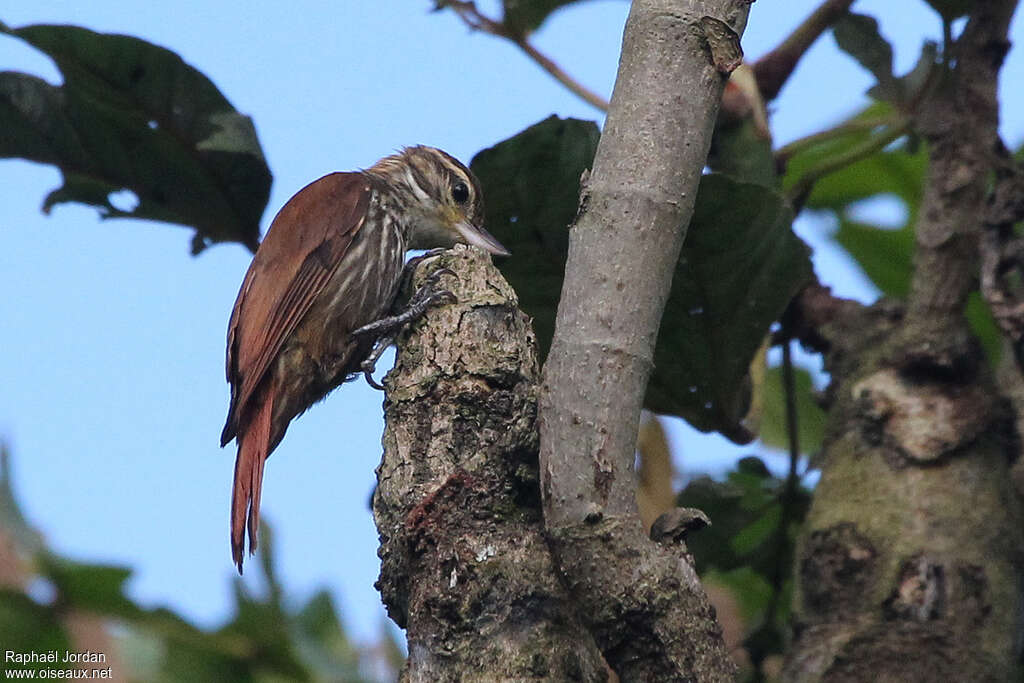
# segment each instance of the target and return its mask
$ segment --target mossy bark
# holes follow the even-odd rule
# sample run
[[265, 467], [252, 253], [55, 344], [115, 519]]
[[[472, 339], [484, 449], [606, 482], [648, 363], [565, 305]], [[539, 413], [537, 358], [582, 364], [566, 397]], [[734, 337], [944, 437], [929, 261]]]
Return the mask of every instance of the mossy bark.
[[[794, 617], [795, 638], [786, 667], [786, 681], [1009, 681], [1020, 676], [1022, 534], [1020, 505], [1010, 479], [1010, 464], [1016, 452], [1015, 431], [1005, 405], [1000, 401], [976, 345], [962, 346], [955, 373], [913, 365], [902, 352], [907, 332], [901, 310], [884, 303], [843, 324], [845, 343], [834, 346], [829, 369], [836, 373], [830, 430], [821, 463], [822, 475], [797, 553]], [[872, 330], [852, 344], [858, 328]]]
[[457, 295], [459, 302], [434, 309], [401, 338], [394, 368], [386, 378], [384, 453], [372, 506], [380, 535], [381, 576], [377, 584], [392, 618], [407, 631], [409, 655], [401, 680], [426, 682], [526, 680], [607, 681], [609, 671], [592, 637], [582, 625], [559, 578], [544, 537], [537, 464], [538, 440], [536, 425], [538, 371], [535, 342], [529, 320], [518, 308], [515, 294], [482, 251], [460, 247], [421, 265], [414, 285], [439, 267], [451, 269], [437, 284]]
[[1008, 681], [1021, 679], [1023, 533], [1020, 504], [1011, 482], [1010, 467], [1018, 452], [1018, 437], [1010, 404], [1001, 398], [982, 352], [969, 333], [963, 310], [978, 277], [978, 245], [998, 144], [997, 76], [1008, 46], [1006, 34], [1016, 1], [995, 0], [974, 4], [964, 30], [951, 49], [947, 72], [916, 106], [913, 128], [929, 146], [929, 169], [917, 221], [914, 277], [906, 305], [881, 302], [868, 309], [842, 305], [837, 315], [805, 339], [827, 348], [826, 366], [832, 376], [830, 413], [819, 482], [797, 553], [793, 643], [783, 677], [789, 681]]

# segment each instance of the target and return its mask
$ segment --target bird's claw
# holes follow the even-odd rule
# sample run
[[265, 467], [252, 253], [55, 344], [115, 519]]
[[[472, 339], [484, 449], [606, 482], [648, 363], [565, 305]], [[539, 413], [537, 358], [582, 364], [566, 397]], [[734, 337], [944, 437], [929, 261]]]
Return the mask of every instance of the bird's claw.
[[440, 290], [431, 292], [424, 297], [418, 304], [422, 306], [429, 307], [438, 305], [458, 303], [458, 298], [454, 293], [448, 290]]
[[455, 276], [453, 271], [447, 268], [440, 268], [428, 276], [412, 297], [406, 310], [397, 315], [381, 319], [358, 328], [350, 333], [355, 337], [374, 335], [378, 337], [368, 357], [359, 365], [369, 386], [383, 391], [384, 387], [373, 378], [376, 363], [385, 349], [394, 342], [396, 334], [401, 328], [423, 316], [428, 309], [436, 305], [459, 302], [457, 296], [449, 290], [435, 290], [433, 288], [444, 274]]
[[382, 391], [386, 388], [381, 384], [377, 382], [373, 376], [375, 369], [375, 362], [364, 361], [360, 366], [367, 383], [373, 388]]
[[[433, 299], [434, 295], [441, 292], [432, 291], [439, 282], [442, 276], [447, 275], [457, 277], [454, 271], [446, 267], [442, 267], [432, 272], [425, 278], [423, 282], [410, 299], [408, 307], [411, 308], [420, 304], [429, 299]], [[454, 294], [447, 292], [450, 296], [454, 297]], [[452, 303], [457, 302], [456, 298]]]
[[379, 390], [384, 391], [384, 387], [374, 379], [373, 374], [376, 368], [376, 363], [386, 348], [394, 342], [394, 337], [390, 335], [386, 335], [379, 338], [367, 358], [360, 364], [360, 368], [368, 384], [372, 387]]

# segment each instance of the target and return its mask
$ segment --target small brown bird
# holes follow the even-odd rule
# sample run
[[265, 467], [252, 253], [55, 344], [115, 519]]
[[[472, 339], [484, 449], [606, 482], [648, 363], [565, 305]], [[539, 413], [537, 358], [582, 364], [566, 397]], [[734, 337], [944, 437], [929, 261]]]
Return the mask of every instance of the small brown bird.
[[274, 219], [245, 276], [228, 326], [226, 371], [231, 390], [230, 408], [221, 439], [222, 447], [235, 437], [238, 445], [231, 505], [231, 545], [233, 560], [242, 572], [246, 524], [248, 528], [250, 555], [256, 549], [262, 479], [265, 461], [281, 440], [291, 420], [364, 367], [376, 339], [359, 330], [389, 313], [401, 283], [407, 249], [422, 249], [466, 243], [502, 256], [509, 252], [482, 227], [483, 207], [480, 186], [471, 171], [450, 155], [432, 147], [415, 146], [380, 160], [366, 171], [329, 174], [305, 187], [289, 200]]

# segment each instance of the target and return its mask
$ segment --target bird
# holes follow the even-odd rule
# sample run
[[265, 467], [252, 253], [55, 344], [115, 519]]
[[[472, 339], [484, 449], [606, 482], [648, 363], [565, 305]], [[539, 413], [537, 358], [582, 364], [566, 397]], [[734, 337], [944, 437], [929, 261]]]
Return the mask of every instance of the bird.
[[[406, 322], [410, 316], [389, 317], [403, 278], [407, 250], [451, 247], [458, 243], [473, 245], [497, 256], [510, 254], [483, 226], [483, 197], [477, 177], [456, 158], [436, 148], [419, 145], [401, 149], [364, 170], [331, 173], [307, 185], [286, 202], [272, 222], [245, 275], [228, 323], [226, 369], [231, 401], [220, 443], [224, 448], [233, 438], [237, 443], [230, 513], [230, 543], [233, 562], [242, 574], [247, 527], [250, 556], [256, 551], [263, 473], [266, 460], [281, 441], [291, 421], [346, 380], [366, 370], [377, 335], [363, 332]], [[439, 297], [415, 295], [420, 311]]]

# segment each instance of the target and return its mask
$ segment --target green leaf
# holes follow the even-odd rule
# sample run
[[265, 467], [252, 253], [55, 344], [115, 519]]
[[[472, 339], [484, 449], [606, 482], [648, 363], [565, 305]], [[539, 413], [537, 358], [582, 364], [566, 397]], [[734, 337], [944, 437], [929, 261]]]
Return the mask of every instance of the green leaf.
[[[779, 194], [761, 185], [740, 182], [718, 174], [702, 178], [692, 221], [665, 311], [655, 353], [655, 367], [649, 383], [645, 406], [655, 412], [682, 416], [703, 431], [716, 429], [735, 441], [744, 442], [753, 438], [740, 423], [748, 406], [747, 369], [769, 329], [798, 289], [812, 277], [807, 247], [791, 232], [792, 214]], [[593, 123], [552, 117], [477, 155], [470, 165], [481, 181], [486, 199], [488, 229], [514, 253], [498, 265], [517, 292], [522, 308], [533, 317], [542, 359], [550, 346], [568, 246], [568, 227], [575, 215], [581, 174], [591, 165], [599, 134]]]
[[[50, 651], [61, 653], [71, 648], [70, 642], [61, 625], [57, 615], [51, 607], [38, 604], [22, 593], [8, 588], [0, 588], [0, 638], [4, 651], [26, 654], [31, 653], [45, 654]], [[5, 662], [3, 668], [11, 672], [22, 669], [33, 670], [52, 669], [56, 666], [50, 662], [23, 663]]]
[[808, 208], [828, 208], [841, 209], [854, 202], [882, 194], [893, 194], [906, 202], [910, 215], [914, 216], [920, 203], [923, 176], [927, 163], [926, 154], [922, 151], [912, 155], [900, 150], [881, 152], [867, 157], [823, 178], [816, 183], [807, 203]]
[[731, 540], [731, 547], [736, 554], [741, 557], [749, 556], [766, 542], [775, 534], [781, 519], [781, 506], [777, 502], [768, 508], [763, 514], [737, 533]]
[[912, 274], [912, 259], [914, 247], [914, 235], [912, 229], [908, 226], [898, 230], [884, 229], [874, 225], [841, 219], [840, 227], [835, 236], [836, 241], [852, 255], [868, 277], [886, 296], [905, 297], [909, 292], [910, 282]]
[[893, 51], [891, 45], [879, 34], [877, 21], [870, 16], [852, 13], [848, 13], [833, 24], [833, 34], [840, 49], [854, 57], [862, 66], [874, 75], [878, 82], [875, 88], [878, 99], [895, 102], [901, 99], [901, 92], [892, 71], [893, 63]]
[[760, 618], [770, 602], [773, 592], [773, 588], [766, 578], [749, 567], [740, 567], [729, 571], [710, 571], [707, 575], [707, 580], [725, 587], [733, 594], [739, 603], [741, 614], [748, 623]]
[[[879, 152], [824, 177], [816, 183], [806, 202], [808, 208], [833, 211], [840, 222], [834, 238], [855, 260], [874, 285], [886, 296], [900, 298], [908, 296], [913, 272], [912, 260], [915, 247], [914, 227], [920, 207], [927, 163], [927, 149], [921, 145], [911, 152], [905, 147]], [[784, 187], [791, 187], [805, 172], [831, 155], [840, 154], [864, 139], [871, 131], [859, 130], [803, 150], [794, 156], [787, 165]], [[853, 204], [882, 195], [894, 196], [903, 202], [908, 214], [902, 228], [892, 229], [849, 218]], [[1000, 331], [984, 301], [976, 291], [969, 299], [966, 313], [971, 329], [981, 342], [990, 363], [996, 363], [1002, 352]], [[876, 103], [848, 121], [872, 119], [889, 111], [888, 105]]]
[[[779, 562], [779, 552], [787, 555], [781, 559], [788, 565], [795, 533], [788, 534], [788, 543], [764, 545], [759, 552], [750, 552], [759, 543], [776, 534], [780, 517], [780, 497], [784, 491], [785, 481], [771, 475], [759, 458], [747, 457], [737, 464], [737, 469], [728, 473], [726, 481], [717, 481], [705, 476], [691, 480], [678, 496], [677, 505], [697, 508], [705, 512], [712, 521], [712, 525], [688, 537], [686, 543], [696, 561], [696, 568], [702, 574], [711, 568], [727, 571], [740, 567], [749, 567], [766, 576], [773, 575]], [[790, 522], [794, 529], [805, 518], [810, 502], [810, 492], [801, 485], [794, 500], [790, 502]]]
[[[927, 153], [922, 146], [911, 153], [905, 147], [878, 152], [853, 163], [818, 180], [806, 201], [807, 208], [833, 211], [839, 220], [839, 229], [835, 235], [836, 241], [848, 251], [878, 288], [887, 296], [903, 296], [909, 291], [914, 243], [912, 227], [920, 207], [922, 189], [927, 163]], [[891, 105], [875, 103], [847, 120], [842, 126], [850, 129], [848, 134], [832, 138], [799, 151], [788, 162], [783, 184], [787, 190], [793, 187], [805, 173], [833, 157], [842, 155], [862, 143], [875, 132], [869, 127], [857, 128], [856, 123], [885, 119], [892, 111]], [[903, 202], [908, 213], [903, 229], [888, 229], [851, 219], [850, 214], [854, 204], [881, 195], [895, 196]]]
[[103, 615], [112, 615], [126, 617], [135, 617], [141, 612], [124, 594], [124, 584], [133, 572], [129, 569], [122, 567], [86, 564], [49, 554], [44, 554], [40, 559], [41, 572], [52, 581], [57, 590], [59, 603]]
[[678, 497], [677, 504], [682, 507], [693, 507], [704, 511], [712, 521], [712, 525], [686, 538], [687, 547], [695, 559], [697, 572], [703, 574], [712, 567], [725, 571], [742, 565], [746, 562], [737, 556], [729, 542], [733, 535], [750, 522], [751, 514], [739, 505], [744, 491], [732, 482], [718, 482], [704, 475], [690, 481]]
[[[903, 296], [908, 292], [912, 268], [911, 259], [914, 247], [912, 226], [918, 214], [928, 154], [922, 147], [911, 152], [904, 147], [879, 152], [855, 162], [818, 180], [806, 201], [807, 208], [833, 211], [839, 221], [839, 228], [835, 235], [836, 241], [847, 250], [877, 287], [887, 296]], [[800, 151], [789, 160], [783, 185], [787, 190], [793, 187], [805, 173], [833, 157], [842, 155], [865, 141], [874, 131], [868, 127], [858, 128], [857, 123], [884, 119], [892, 110], [889, 105], [876, 103], [847, 120], [842, 126], [850, 129], [850, 133], [829, 139]], [[881, 195], [894, 196], [902, 201], [908, 213], [903, 229], [892, 230], [855, 220], [849, 216], [855, 203]]]
[[0, 533], [9, 536], [19, 551], [32, 556], [43, 548], [43, 540], [38, 531], [29, 524], [23, 514], [13, 491], [11, 472], [11, 458], [6, 442], [0, 441]]
[[269, 523], [264, 519], [261, 523], [259, 542], [262, 554], [261, 561], [253, 564], [260, 568], [262, 583], [268, 588], [264, 597], [252, 594], [238, 576], [233, 583], [237, 609], [236, 618], [221, 631], [221, 635], [239, 637], [251, 643], [253, 655], [247, 665], [267, 672], [271, 672], [285, 680], [304, 681], [313, 679], [311, 672], [302, 660], [299, 644], [293, 637], [293, 629], [284, 603], [283, 590], [277, 581], [273, 537]]
[[326, 591], [319, 591], [294, 617], [294, 628], [296, 644], [302, 658], [317, 675], [320, 680], [337, 681], [341, 683], [360, 681], [358, 653], [349, 640], [338, 617], [338, 613], [331, 595]]
[[[73, 201], [97, 207], [104, 218], [142, 218], [180, 224], [196, 228], [196, 252], [209, 242], [236, 241], [254, 249], [258, 242], [260, 218], [268, 201], [271, 178], [251, 119], [236, 111], [210, 80], [171, 51], [129, 36], [97, 33], [75, 26], [38, 25], [12, 29], [0, 25], [0, 31], [20, 38], [52, 57], [63, 74], [64, 86], [53, 86], [34, 76], [15, 72], [0, 72], [0, 157], [19, 157], [60, 167], [65, 184], [48, 195], [42, 208], [47, 212], [56, 204]], [[127, 189], [137, 195], [136, 207], [114, 206], [109, 195]]]
[[[881, 194], [894, 194], [905, 202], [911, 216], [915, 215], [921, 199], [923, 177], [927, 164], [927, 155], [923, 147], [910, 152], [906, 146], [872, 154], [820, 178], [815, 184], [805, 203], [807, 208], [844, 211], [851, 203]], [[788, 192], [810, 171], [820, 167], [836, 157], [840, 157], [863, 144], [883, 127], [871, 126], [872, 122], [896, 122], [892, 106], [885, 103], [873, 103], [837, 126], [837, 130], [845, 130], [844, 134], [829, 137], [816, 144], [805, 146], [787, 160], [783, 189]]]
[[[810, 373], [806, 369], [794, 367], [794, 379], [798, 425], [798, 441], [802, 454], [812, 454], [820, 449], [824, 432], [825, 414], [815, 401], [813, 395], [814, 389]], [[789, 447], [786, 416], [786, 401], [783, 388], [781, 367], [772, 367], [767, 370], [765, 377], [762, 420], [759, 436], [763, 444], [771, 447], [788, 451]]]

